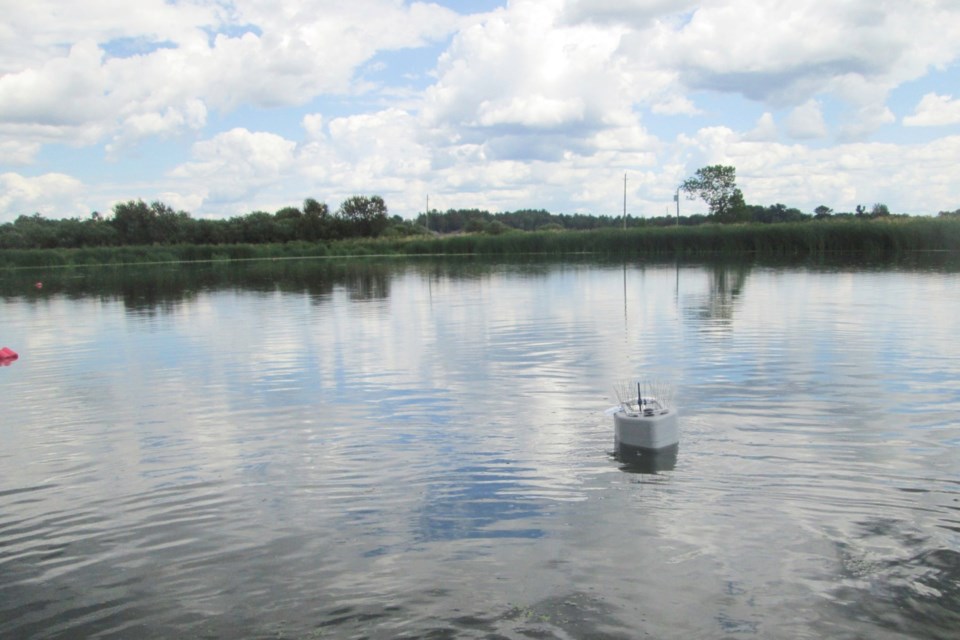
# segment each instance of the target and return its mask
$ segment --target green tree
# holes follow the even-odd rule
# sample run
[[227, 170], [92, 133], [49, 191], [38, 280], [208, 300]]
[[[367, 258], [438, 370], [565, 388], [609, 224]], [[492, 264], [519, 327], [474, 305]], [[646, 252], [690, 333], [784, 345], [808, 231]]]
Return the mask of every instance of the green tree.
[[890, 216], [890, 211], [886, 204], [881, 203], [877, 203], [873, 205], [871, 212], [871, 216], [875, 218], [878, 217], [883, 217]]
[[148, 205], [143, 200], [131, 201], [116, 204], [113, 208], [113, 217], [110, 222], [116, 230], [122, 244], [132, 245], [151, 244], [152, 213]]
[[347, 235], [358, 235], [364, 237], [375, 237], [384, 231], [389, 223], [387, 215], [387, 207], [383, 200], [380, 196], [353, 196], [342, 203], [338, 212], [338, 216], [345, 224]]
[[274, 215], [275, 222], [281, 230], [283, 237], [294, 239], [301, 239], [301, 232], [300, 228], [303, 215], [299, 208], [289, 206], [279, 209]]
[[829, 217], [833, 214], [833, 210], [831, 208], [824, 205], [820, 205], [814, 209], [815, 219], [823, 219]]
[[113, 209], [114, 215], [110, 222], [116, 231], [122, 244], [137, 245], [160, 243], [173, 243], [190, 241], [193, 229], [192, 221], [186, 212], [177, 212], [162, 202], [156, 201], [148, 205], [142, 200], [117, 203]]
[[744, 222], [749, 221], [750, 217], [749, 211], [742, 192], [739, 188], [735, 188], [729, 200], [727, 210], [725, 214], [728, 222]]
[[189, 215], [182, 211], [178, 212], [161, 202], [155, 201], [150, 206], [152, 217], [151, 241], [166, 244], [188, 242], [192, 240], [193, 222]]
[[251, 244], [284, 242], [292, 239], [293, 230], [285, 226], [268, 212], [260, 211], [254, 211], [239, 219], [242, 242]]
[[718, 222], [733, 222], [737, 220], [745, 207], [743, 195], [736, 185], [736, 167], [723, 165], [711, 165], [697, 170], [695, 176], [687, 179], [681, 186], [681, 190], [686, 191], [688, 199], [700, 198], [706, 202], [712, 215]]
[[510, 230], [510, 227], [499, 220], [493, 220], [485, 225], [484, 232], [491, 235], [500, 235]]
[[463, 230], [469, 233], [483, 232], [485, 224], [482, 219], [476, 218], [478, 219], [472, 219], [468, 221]]
[[321, 203], [312, 198], [307, 198], [303, 205], [303, 215], [300, 221], [300, 239], [311, 241], [336, 239], [336, 232], [334, 222], [329, 213], [329, 209], [327, 203]]

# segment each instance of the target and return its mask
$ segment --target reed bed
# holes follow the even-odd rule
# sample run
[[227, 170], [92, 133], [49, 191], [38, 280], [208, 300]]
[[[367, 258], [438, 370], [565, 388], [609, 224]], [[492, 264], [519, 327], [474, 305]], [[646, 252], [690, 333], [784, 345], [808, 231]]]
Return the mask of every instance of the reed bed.
[[218, 261], [312, 257], [335, 257], [389, 255], [482, 255], [499, 256], [533, 254], [561, 256], [587, 253], [609, 256], [697, 257], [709, 255], [779, 257], [831, 255], [857, 255], [872, 258], [891, 258], [914, 252], [960, 252], [960, 219], [915, 217], [868, 220], [832, 220], [777, 224], [703, 225], [692, 227], [645, 227], [626, 229], [611, 228], [586, 231], [511, 231], [496, 235], [479, 233], [447, 236], [388, 239], [357, 239], [325, 243], [293, 242], [280, 244], [204, 245], [165, 245], [23, 250], [9, 249], [0, 251], [0, 268], [165, 262]]

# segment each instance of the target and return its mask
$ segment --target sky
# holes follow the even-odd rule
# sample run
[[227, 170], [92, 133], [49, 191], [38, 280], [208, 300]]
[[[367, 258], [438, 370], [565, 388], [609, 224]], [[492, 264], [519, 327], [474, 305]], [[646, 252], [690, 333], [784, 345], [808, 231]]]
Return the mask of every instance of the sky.
[[[49, 218], [87, 217], [129, 200], [160, 201], [197, 218], [222, 218], [298, 205], [312, 197], [335, 208], [351, 195], [381, 195], [391, 213], [408, 219], [429, 208], [538, 209], [559, 213], [621, 214], [624, 204], [632, 216], [674, 215], [677, 186], [703, 165], [732, 164], [748, 204], [783, 204], [809, 212], [821, 204], [840, 212], [884, 202], [892, 212], [928, 215], [960, 208], [960, 6], [957, 0], [620, 0], [137, 0], [0, 0], [0, 224], [35, 212]], [[680, 199], [681, 213], [707, 212], [703, 201]]]

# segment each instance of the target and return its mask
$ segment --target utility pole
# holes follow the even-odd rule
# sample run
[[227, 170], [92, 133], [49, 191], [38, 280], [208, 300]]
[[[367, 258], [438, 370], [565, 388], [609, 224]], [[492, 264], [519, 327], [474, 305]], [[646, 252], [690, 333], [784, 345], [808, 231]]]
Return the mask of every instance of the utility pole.
[[678, 186], [675, 194], [674, 199], [676, 203], [677, 219], [676, 225], [679, 226], [680, 222], [680, 205], [679, 207], [680, 199], [680, 195], [679, 197], [681, 187]]
[[429, 198], [429, 194], [427, 194], [426, 197], [425, 221], [428, 232], [430, 229], [430, 219]]
[[623, 207], [623, 229], [626, 230], [626, 198], [627, 178], [627, 174], [625, 171], [624, 178], [624, 184]]

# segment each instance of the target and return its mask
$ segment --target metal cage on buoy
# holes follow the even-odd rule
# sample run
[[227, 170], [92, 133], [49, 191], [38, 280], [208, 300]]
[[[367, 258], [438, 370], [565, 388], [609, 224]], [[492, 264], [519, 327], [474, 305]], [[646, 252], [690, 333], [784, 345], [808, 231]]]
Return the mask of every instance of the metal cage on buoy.
[[673, 387], [661, 382], [628, 381], [618, 384], [615, 388], [620, 404], [609, 411], [613, 414], [615, 433], [614, 442], [616, 454], [621, 457], [626, 450], [659, 451], [678, 445], [679, 441], [678, 411], [673, 404]]

